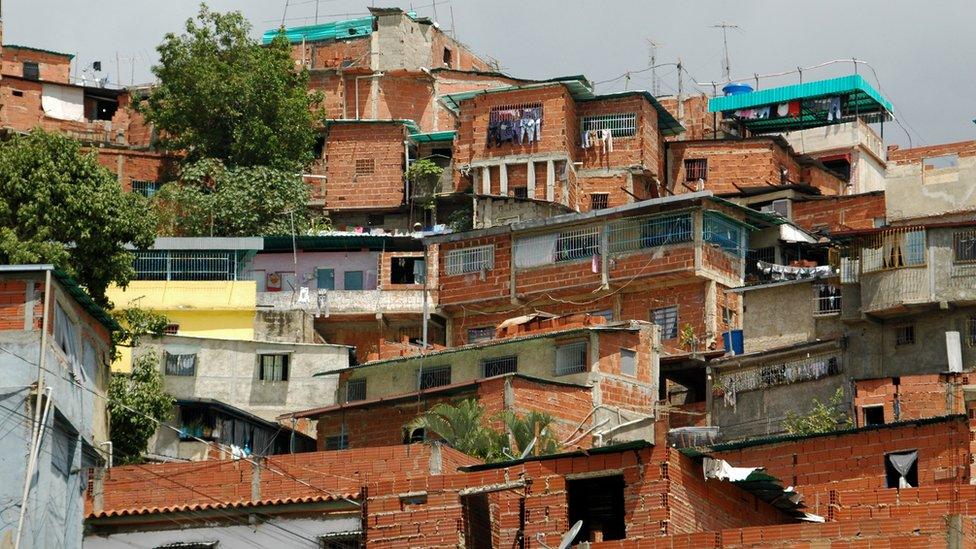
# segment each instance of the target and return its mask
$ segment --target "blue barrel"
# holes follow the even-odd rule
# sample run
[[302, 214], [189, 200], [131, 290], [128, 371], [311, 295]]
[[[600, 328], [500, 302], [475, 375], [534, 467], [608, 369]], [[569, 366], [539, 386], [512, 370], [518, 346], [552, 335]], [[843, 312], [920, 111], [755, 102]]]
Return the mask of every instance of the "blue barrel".
[[744, 353], [744, 339], [742, 330], [731, 330], [723, 333], [723, 339], [726, 352], [730, 351], [735, 355], [740, 355]]
[[752, 86], [748, 84], [740, 82], [730, 82], [723, 87], [722, 90], [725, 96], [729, 96], [743, 94], [752, 92], [754, 90]]

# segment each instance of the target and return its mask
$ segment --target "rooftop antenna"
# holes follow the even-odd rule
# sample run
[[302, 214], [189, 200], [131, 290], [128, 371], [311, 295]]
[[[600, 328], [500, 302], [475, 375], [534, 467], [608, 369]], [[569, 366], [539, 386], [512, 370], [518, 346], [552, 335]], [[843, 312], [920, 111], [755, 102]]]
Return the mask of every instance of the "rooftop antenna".
[[563, 535], [557, 548], [552, 548], [544, 543], [544, 534], [540, 532], [536, 536], [537, 543], [546, 549], [568, 549], [579, 533], [583, 525], [583, 521], [579, 520]]
[[710, 26], [713, 28], [721, 28], [723, 35], [724, 57], [724, 75], [727, 82], [731, 82], [731, 70], [728, 46], [727, 37], [727, 30], [732, 29], [741, 30], [741, 27], [723, 21], [722, 23]]
[[315, 15], [314, 24], [318, 25], [319, 10], [319, 6], [320, 0], [315, 0]]
[[656, 69], [656, 56], [657, 48], [663, 45], [663, 43], [657, 42], [651, 39], [646, 39], [649, 51], [649, 65], [651, 69], [652, 85], [652, 95], [656, 96], [660, 96], [660, 83], [657, 76]]
[[284, 28], [285, 24], [287, 12], [289, 5], [290, 0], [286, 0], [284, 6], [282, 18], [280, 26]]

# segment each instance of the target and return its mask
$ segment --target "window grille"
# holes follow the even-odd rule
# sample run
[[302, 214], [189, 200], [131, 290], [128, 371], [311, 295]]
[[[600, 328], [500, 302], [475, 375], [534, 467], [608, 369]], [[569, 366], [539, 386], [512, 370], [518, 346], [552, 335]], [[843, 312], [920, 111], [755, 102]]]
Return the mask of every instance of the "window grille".
[[153, 181], [149, 181], [133, 180], [131, 183], [131, 188], [132, 192], [143, 195], [147, 198], [152, 198], [162, 187], [164, 183]]
[[355, 173], [357, 176], [364, 175], [370, 175], [374, 174], [375, 167], [375, 163], [374, 159], [356, 159], [355, 164]]
[[197, 354], [172, 354], [167, 352], [165, 355], [165, 371], [166, 375], [177, 376], [194, 376]]
[[684, 242], [689, 242], [693, 240], [692, 218], [690, 213], [672, 215], [625, 219], [609, 223], [609, 246], [611, 254]]
[[556, 362], [555, 375], [566, 375], [578, 373], [586, 371], [587, 359], [587, 344], [583, 341], [562, 345], [556, 347]]
[[135, 260], [133, 265], [136, 273], [135, 278], [141, 280], [192, 280], [196, 281], [211, 280], [236, 280], [238, 276], [238, 264], [235, 252], [150, 251], [134, 251]]
[[494, 265], [494, 245], [482, 246], [451, 250], [446, 253], [446, 275], [456, 275], [491, 270]]
[[580, 124], [581, 131], [600, 130], [610, 130], [613, 137], [617, 138], [630, 137], [636, 135], [637, 130], [635, 113], [623, 113], [621, 114], [611, 114], [582, 117]]
[[263, 354], [259, 356], [259, 379], [263, 381], [288, 381], [289, 358], [288, 354]]
[[969, 231], [954, 232], [953, 237], [954, 261], [958, 263], [967, 262], [976, 262], [976, 230], [967, 230]]
[[678, 338], [678, 310], [677, 306], [669, 306], [667, 307], [652, 309], [650, 316], [651, 322], [661, 327], [661, 340]]
[[703, 237], [705, 241], [717, 245], [725, 251], [735, 256], [741, 257], [744, 251], [742, 243], [743, 230], [741, 226], [721, 216], [710, 212], [705, 212], [703, 229], [704, 227], [704, 232]]
[[512, 189], [513, 193], [513, 197], [523, 199], [528, 199], [528, 187], [516, 187]]
[[451, 366], [443, 366], [432, 368], [424, 368], [420, 371], [419, 380], [419, 389], [422, 390], [451, 384]]
[[896, 346], [911, 345], [915, 344], [915, 325], [905, 325], [896, 328]]
[[477, 327], [468, 329], [467, 343], [469, 344], [485, 342], [493, 339], [495, 334], [495, 326], [486, 326], [484, 327]]
[[517, 365], [518, 361], [517, 356], [507, 356], [482, 360], [482, 367], [483, 377], [489, 377], [517, 372]]
[[366, 399], [366, 379], [357, 379], [347, 381], [346, 402], [352, 402]]
[[840, 373], [841, 367], [839, 358], [835, 356], [816, 356], [779, 364], [765, 365], [760, 367], [737, 371], [722, 375], [718, 379], [718, 384], [722, 386], [726, 392], [737, 393], [781, 385], [814, 380]]
[[685, 177], [685, 181], [689, 182], [701, 180], [707, 180], [707, 159], [684, 159]]
[[815, 303], [814, 315], [823, 315], [837, 313], [841, 312], [841, 291], [838, 287], [828, 284], [820, 284], [813, 287]]
[[319, 545], [319, 549], [359, 549], [363, 547], [362, 540], [362, 536], [360, 532], [346, 532], [342, 533], [323, 535], [318, 537]]
[[859, 279], [860, 261], [855, 258], [851, 258], [843, 257], [840, 263], [841, 269], [840, 274], [841, 282], [845, 284], [858, 283]]
[[521, 103], [498, 106], [491, 108], [489, 112], [489, 124], [487, 140], [489, 146], [507, 143], [521, 144], [539, 140], [541, 136], [541, 127], [544, 116], [544, 110], [541, 102]]
[[970, 316], [967, 320], [967, 340], [970, 347], [976, 347], [976, 316]]
[[866, 273], [885, 270], [925, 265], [926, 234], [924, 229], [891, 229], [882, 233], [862, 238], [855, 244], [859, 247], [861, 272]]
[[599, 228], [582, 228], [559, 233], [555, 243], [555, 262], [569, 261], [586, 258], [599, 254]]
[[593, 210], [605, 209], [608, 208], [609, 194], [607, 193], [592, 193], [590, 196], [590, 209]]

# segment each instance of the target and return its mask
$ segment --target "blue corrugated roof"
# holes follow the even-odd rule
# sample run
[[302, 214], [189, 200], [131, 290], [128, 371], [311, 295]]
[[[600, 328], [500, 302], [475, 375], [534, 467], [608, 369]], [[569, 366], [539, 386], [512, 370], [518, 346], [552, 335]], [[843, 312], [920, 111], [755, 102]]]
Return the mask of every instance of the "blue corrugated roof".
[[[373, 28], [373, 16], [361, 18], [337, 21], [323, 24], [288, 28], [284, 29], [285, 36], [290, 43], [296, 43], [327, 40], [336, 40], [357, 38], [371, 35]], [[263, 34], [262, 42], [267, 45], [280, 33], [282, 29], [270, 29]]]
[[777, 104], [796, 100], [809, 99], [858, 93], [866, 94], [873, 102], [876, 109], [883, 109], [891, 113], [893, 105], [860, 76], [855, 74], [842, 77], [773, 88], [742, 94], [712, 98], [709, 102], [709, 112], [720, 112], [737, 110]]

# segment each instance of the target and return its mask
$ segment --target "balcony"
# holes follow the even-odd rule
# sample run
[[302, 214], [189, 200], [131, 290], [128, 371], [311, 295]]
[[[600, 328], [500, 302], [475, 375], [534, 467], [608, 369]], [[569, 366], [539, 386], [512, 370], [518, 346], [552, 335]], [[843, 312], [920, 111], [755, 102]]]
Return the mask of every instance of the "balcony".
[[[313, 291], [305, 292], [257, 292], [257, 308], [281, 311], [302, 310], [317, 315], [376, 313], [390, 314], [395, 313], [409, 313], [418, 314], [423, 312], [423, 290], [333, 290], [317, 294]], [[428, 305], [431, 310], [435, 307], [432, 297], [428, 294]]]

